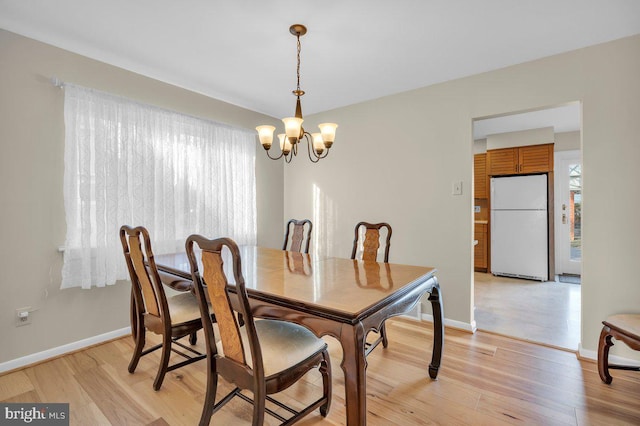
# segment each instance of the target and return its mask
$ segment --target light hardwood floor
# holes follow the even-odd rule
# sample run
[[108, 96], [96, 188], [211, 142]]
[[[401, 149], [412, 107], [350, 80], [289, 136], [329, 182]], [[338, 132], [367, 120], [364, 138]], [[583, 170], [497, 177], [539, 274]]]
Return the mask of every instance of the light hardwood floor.
[[475, 298], [475, 318], [478, 329], [570, 350], [577, 351], [580, 340], [581, 285], [556, 282], [542, 282], [504, 277], [496, 277], [491, 274], [475, 272], [474, 276]]
[[[368, 359], [367, 382], [368, 425], [490, 425], [513, 424], [558, 425], [607, 425], [640, 424], [640, 372], [613, 371], [614, 382], [609, 386], [600, 382], [595, 362], [578, 360], [573, 353], [482, 332], [474, 334], [447, 328], [442, 366], [437, 381], [430, 380], [426, 371], [431, 349], [432, 330], [430, 324], [401, 319], [388, 320], [389, 348], [374, 350]], [[135, 374], [128, 374], [127, 367], [133, 344], [129, 336], [44, 363], [0, 376], [0, 402], [69, 402], [72, 425], [196, 425], [199, 419], [205, 385], [204, 362], [199, 362], [168, 374], [160, 391], [151, 389], [159, 356], [153, 355], [142, 359]], [[298, 424], [304, 425], [344, 425], [344, 377], [340, 368], [341, 348], [335, 340], [329, 339], [333, 369], [333, 394], [331, 411], [325, 420], [316, 411]], [[212, 424], [229, 425], [250, 424], [251, 408], [246, 402], [234, 401], [213, 416]], [[300, 384], [284, 392], [284, 399], [292, 403], [309, 400], [320, 394], [320, 374], [313, 370]], [[268, 425], [277, 423], [268, 417]]]

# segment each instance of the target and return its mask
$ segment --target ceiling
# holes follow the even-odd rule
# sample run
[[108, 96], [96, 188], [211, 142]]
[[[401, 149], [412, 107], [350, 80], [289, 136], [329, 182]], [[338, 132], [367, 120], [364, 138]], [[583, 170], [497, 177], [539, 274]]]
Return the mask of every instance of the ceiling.
[[[294, 98], [290, 92], [296, 88], [296, 39], [287, 31], [292, 23], [307, 25], [308, 33], [302, 39], [301, 87], [307, 93], [302, 100], [304, 113], [310, 114], [504, 67], [640, 33], [640, 0], [546, 0], [526, 1], [504, 0], [352, 0], [348, 1], [274, 0], [109, 0], [0, 0], [0, 28], [255, 111], [278, 117], [294, 115]], [[499, 133], [495, 125], [484, 132]]]

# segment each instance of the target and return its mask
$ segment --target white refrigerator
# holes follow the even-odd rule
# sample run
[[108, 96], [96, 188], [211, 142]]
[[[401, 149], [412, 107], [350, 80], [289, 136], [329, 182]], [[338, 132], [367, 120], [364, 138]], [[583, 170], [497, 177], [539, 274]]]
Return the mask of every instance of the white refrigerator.
[[490, 224], [491, 242], [491, 274], [544, 281], [548, 281], [548, 253], [547, 174], [536, 175], [501, 177], [491, 178], [491, 220]]

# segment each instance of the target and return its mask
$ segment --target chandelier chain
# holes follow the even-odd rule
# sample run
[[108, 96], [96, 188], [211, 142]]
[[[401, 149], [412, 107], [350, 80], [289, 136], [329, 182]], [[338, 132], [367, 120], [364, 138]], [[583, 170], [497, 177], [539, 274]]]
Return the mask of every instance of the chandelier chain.
[[300, 40], [300, 36], [298, 33], [297, 38], [297, 90], [299, 93], [300, 89], [300, 66], [301, 60], [300, 62], [301, 45]]

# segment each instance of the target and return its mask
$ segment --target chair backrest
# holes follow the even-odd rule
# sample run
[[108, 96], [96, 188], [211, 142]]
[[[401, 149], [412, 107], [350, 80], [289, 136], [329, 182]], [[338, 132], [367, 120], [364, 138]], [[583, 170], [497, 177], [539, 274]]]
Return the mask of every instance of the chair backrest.
[[[360, 246], [361, 246], [362, 260], [373, 261], [377, 261], [377, 256], [380, 245], [380, 232], [381, 228], [386, 228], [387, 233], [385, 242], [384, 259], [384, 263], [388, 262], [391, 234], [392, 236], [392, 227], [387, 223], [375, 223], [359, 222], [356, 226], [351, 259], [356, 259], [356, 255]], [[361, 229], [364, 231], [362, 239], [360, 238], [361, 234]]]
[[[148, 231], [143, 226], [133, 227], [124, 225], [120, 229], [120, 238], [132, 285], [135, 303], [139, 314], [152, 316], [158, 320], [157, 326], [161, 327], [161, 322], [165, 323], [165, 327], [170, 327], [171, 322], [168, 305], [155, 262]], [[153, 327], [153, 320], [147, 323]]]
[[[289, 241], [289, 237], [291, 228], [293, 225], [293, 231], [291, 234], [291, 243], [288, 250], [290, 251], [308, 253], [309, 249], [312, 227], [312, 222], [307, 219], [302, 220], [290, 219], [286, 226], [285, 239], [284, 238], [283, 250], [287, 250], [287, 246]], [[305, 241], [305, 247], [303, 252], [302, 250], [302, 245]], [[307, 226], [305, 232], [305, 224]]]
[[[190, 264], [196, 292], [200, 307], [208, 355], [218, 357], [218, 370], [222, 375], [231, 374], [238, 380], [249, 375], [264, 379], [264, 367], [259, 343], [242, 273], [240, 253], [238, 247], [234, 241], [228, 238], [222, 238], [211, 240], [199, 235], [191, 235], [186, 242], [186, 251]], [[211, 321], [207, 299], [215, 313], [223, 354], [218, 353], [214, 331]], [[248, 337], [249, 350], [252, 359], [247, 359], [243, 340], [241, 335], [239, 318], [242, 318], [242, 323]], [[233, 277], [236, 285], [230, 287], [225, 270], [224, 259], [230, 259], [230, 270], [226, 268]], [[196, 257], [195, 244], [200, 252], [201, 261]], [[223, 254], [225, 247], [229, 251]], [[253, 370], [252, 375], [247, 367]], [[224, 359], [231, 360], [232, 362], [223, 361]]]

